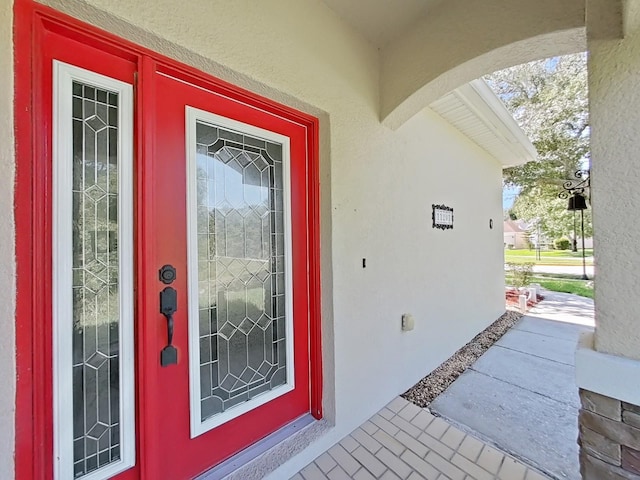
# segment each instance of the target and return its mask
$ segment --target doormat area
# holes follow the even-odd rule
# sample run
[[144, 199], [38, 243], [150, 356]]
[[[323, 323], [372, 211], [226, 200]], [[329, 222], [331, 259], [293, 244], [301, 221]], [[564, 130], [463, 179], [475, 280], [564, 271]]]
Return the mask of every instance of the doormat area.
[[448, 359], [401, 396], [420, 407], [425, 408], [452, 383], [514, 325], [519, 321], [523, 314], [513, 310], [508, 310], [488, 327], [477, 335], [468, 343], [457, 351]]

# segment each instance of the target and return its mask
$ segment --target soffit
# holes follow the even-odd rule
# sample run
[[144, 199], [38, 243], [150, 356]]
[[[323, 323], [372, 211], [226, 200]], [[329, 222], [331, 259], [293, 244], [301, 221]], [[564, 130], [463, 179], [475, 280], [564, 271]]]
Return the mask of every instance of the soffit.
[[483, 80], [475, 80], [460, 87], [432, 103], [429, 108], [435, 112], [497, 160], [505, 167], [523, 164], [537, 159], [537, 151], [527, 136], [519, 126], [501, 101]]
[[325, 4], [335, 12], [344, 20], [367, 38], [370, 42], [379, 47], [383, 46], [390, 41], [399, 36], [405, 31], [417, 20], [426, 15], [428, 11], [445, 0], [323, 0]]

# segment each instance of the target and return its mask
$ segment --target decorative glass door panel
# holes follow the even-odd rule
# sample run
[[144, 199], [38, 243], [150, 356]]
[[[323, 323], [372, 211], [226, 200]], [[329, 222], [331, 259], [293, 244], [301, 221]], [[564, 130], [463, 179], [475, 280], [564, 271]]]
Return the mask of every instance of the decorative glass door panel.
[[85, 70], [57, 62], [54, 66], [54, 342], [54, 384], [55, 420], [56, 478], [106, 479], [132, 466], [135, 454], [133, 390], [132, 160], [132, 86]]
[[289, 138], [197, 109], [186, 107], [187, 126], [188, 190], [190, 194], [188, 207], [190, 323], [192, 435], [197, 435], [294, 389], [293, 338], [290, 279], [291, 271], [289, 212]]

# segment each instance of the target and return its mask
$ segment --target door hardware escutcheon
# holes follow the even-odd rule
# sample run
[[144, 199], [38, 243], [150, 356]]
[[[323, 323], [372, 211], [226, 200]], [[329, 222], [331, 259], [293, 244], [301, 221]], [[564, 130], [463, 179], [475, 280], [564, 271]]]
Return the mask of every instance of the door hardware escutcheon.
[[162, 349], [160, 357], [160, 362], [163, 367], [174, 364], [177, 364], [177, 349], [172, 345], [174, 330], [174, 321], [173, 316], [177, 309], [177, 293], [175, 289], [171, 287], [165, 287], [160, 293], [160, 312], [166, 317], [167, 323], [167, 345]]

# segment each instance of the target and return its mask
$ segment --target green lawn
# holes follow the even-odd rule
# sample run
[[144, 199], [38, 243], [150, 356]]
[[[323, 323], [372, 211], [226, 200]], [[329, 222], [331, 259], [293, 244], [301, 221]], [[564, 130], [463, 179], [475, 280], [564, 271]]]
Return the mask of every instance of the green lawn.
[[[586, 286], [589, 281], [567, 277], [566, 275], [561, 277], [555, 276], [537, 275], [531, 278], [531, 283], [539, 283], [542, 287], [552, 291], [568, 293], [579, 295], [584, 297], [593, 298], [593, 287]], [[505, 276], [505, 281], [507, 285], [511, 284], [511, 275], [507, 273]]]
[[[530, 262], [540, 265], [582, 265], [582, 251], [574, 252], [567, 250], [563, 251], [559, 250], [540, 251], [541, 260], [536, 260], [536, 251], [527, 249], [515, 250], [505, 249], [505, 262], [522, 263]], [[586, 265], [593, 265], [593, 249], [585, 249]]]

